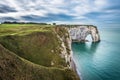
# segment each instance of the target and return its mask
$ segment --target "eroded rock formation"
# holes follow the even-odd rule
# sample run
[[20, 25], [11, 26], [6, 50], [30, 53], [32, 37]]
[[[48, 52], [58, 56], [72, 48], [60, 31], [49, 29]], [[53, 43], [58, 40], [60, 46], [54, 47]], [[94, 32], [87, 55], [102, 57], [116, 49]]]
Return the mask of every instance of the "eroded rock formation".
[[87, 41], [86, 38], [89, 34], [91, 35], [92, 39], [93, 42], [97, 42], [100, 41], [100, 38], [98, 30], [96, 26], [88, 25], [83, 26], [81, 25], [82, 26], [79, 25], [77, 26], [75, 26], [69, 27], [69, 32], [72, 39], [72, 41], [83, 42]]

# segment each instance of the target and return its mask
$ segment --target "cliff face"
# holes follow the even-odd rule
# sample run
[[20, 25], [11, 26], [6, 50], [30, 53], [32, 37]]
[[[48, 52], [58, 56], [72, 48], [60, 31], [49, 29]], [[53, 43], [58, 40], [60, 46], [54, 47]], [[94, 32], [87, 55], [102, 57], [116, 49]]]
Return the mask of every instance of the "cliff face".
[[86, 37], [90, 34], [92, 38], [93, 43], [94, 42], [96, 42], [100, 41], [100, 38], [99, 33], [97, 27], [93, 26], [92, 26], [86, 25], [88, 26], [75, 26], [69, 27], [69, 32], [72, 39], [74, 41], [82, 42], [83, 40], [83, 42], [86, 41]]
[[61, 48], [62, 46], [61, 51], [61, 57], [65, 58], [67, 65], [67, 67], [75, 71], [75, 69], [73, 68], [75, 68], [73, 63], [72, 56], [73, 55], [72, 52], [71, 45], [72, 41], [70, 36], [68, 28], [64, 27], [56, 27], [55, 31], [56, 31], [58, 37], [61, 41]]
[[41, 27], [40, 25], [28, 26], [22, 26], [21, 28], [21, 25], [16, 27], [11, 27], [7, 28], [4, 24], [3, 28], [2, 25], [0, 31], [0, 79], [3, 80], [41, 80], [79, 80], [79, 78], [76, 73], [72, 70], [71, 63], [72, 56], [71, 51], [71, 41], [68, 30], [67, 28], [63, 28], [59, 27], [59, 28], [52, 26], [53, 27], [43, 26]]

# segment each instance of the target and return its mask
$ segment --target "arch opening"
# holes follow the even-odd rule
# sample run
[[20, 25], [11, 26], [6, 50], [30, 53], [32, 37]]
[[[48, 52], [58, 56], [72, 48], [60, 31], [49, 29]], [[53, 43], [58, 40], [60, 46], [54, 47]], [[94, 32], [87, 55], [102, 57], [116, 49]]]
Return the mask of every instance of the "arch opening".
[[88, 34], [85, 39], [86, 40], [89, 42], [92, 42], [93, 40], [91, 34]]

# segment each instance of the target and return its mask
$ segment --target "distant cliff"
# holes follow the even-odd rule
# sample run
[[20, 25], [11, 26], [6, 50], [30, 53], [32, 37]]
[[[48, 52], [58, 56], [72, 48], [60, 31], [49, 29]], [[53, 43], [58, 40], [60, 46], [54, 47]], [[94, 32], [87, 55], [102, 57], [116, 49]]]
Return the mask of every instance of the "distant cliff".
[[89, 35], [91, 35], [93, 43], [94, 42], [99, 42], [100, 41], [100, 37], [97, 27], [92, 25], [59, 25], [62, 27], [67, 27], [70, 35], [73, 42], [84, 42], [89, 40], [86, 40], [86, 37]]
[[73, 41], [86, 41], [86, 37], [90, 34], [92, 38], [93, 43], [94, 42], [96, 42], [100, 41], [100, 38], [99, 33], [97, 27], [93, 26], [76, 26], [74, 27], [70, 27], [69, 29], [70, 35]]

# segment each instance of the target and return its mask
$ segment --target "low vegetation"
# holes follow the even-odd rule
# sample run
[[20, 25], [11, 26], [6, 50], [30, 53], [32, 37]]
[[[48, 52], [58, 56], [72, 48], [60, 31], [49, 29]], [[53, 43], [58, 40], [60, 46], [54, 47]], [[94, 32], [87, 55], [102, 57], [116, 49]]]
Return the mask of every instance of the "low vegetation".
[[[67, 68], [67, 64], [65, 61], [65, 59], [60, 57], [61, 49], [60, 50], [61, 45], [61, 41], [59, 40], [54, 32], [55, 30], [55, 26], [53, 25], [48, 25], [30, 24], [1, 24], [0, 27], [0, 80], [79, 80], [79, 79], [75, 72]], [[61, 33], [62, 35], [64, 34], [62, 33]]]

